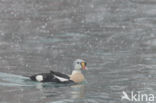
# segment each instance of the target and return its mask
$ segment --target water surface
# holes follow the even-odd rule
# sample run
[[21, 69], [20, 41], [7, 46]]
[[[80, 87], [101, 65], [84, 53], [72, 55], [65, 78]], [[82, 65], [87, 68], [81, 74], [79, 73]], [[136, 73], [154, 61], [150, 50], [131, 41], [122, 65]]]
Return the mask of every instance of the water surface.
[[[156, 21], [155, 17], [156, 5], [156, 0], [43, 0], [0, 0], [0, 103], [132, 103], [126, 100], [121, 100], [121, 96], [123, 91], [130, 93], [131, 91], [149, 94], [154, 94], [156, 97], [156, 85], [155, 81], [156, 77], [155, 65], [156, 61], [156, 33]], [[87, 61], [89, 70], [84, 73], [87, 80], [86, 84], [67, 86], [62, 86], [62, 85], [38, 83], [29, 81], [23, 76], [29, 76], [35, 73], [48, 72], [50, 70], [54, 70], [65, 73], [70, 74], [72, 70], [72, 62], [79, 57]], [[141, 103], [146, 103], [146, 101], [142, 101]]]

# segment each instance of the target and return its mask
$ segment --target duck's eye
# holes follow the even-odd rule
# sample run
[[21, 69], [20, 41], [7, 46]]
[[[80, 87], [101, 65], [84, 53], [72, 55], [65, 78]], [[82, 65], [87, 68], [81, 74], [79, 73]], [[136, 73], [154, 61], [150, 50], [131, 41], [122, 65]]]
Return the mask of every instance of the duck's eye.
[[87, 63], [85, 61], [85, 66], [87, 66]]
[[80, 64], [80, 62], [77, 62], [77, 64]]

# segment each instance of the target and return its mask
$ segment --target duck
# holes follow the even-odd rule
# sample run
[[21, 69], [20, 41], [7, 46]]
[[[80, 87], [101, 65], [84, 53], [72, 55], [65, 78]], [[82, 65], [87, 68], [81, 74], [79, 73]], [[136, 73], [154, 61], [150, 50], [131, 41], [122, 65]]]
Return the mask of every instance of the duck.
[[42, 82], [48, 82], [63, 83], [80, 83], [86, 80], [85, 79], [85, 78], [82, 72], [82, 70], [87, 70], [87, 62], [84, 60], [80, 59], [76, 59], [73, 63], [74, 68], [71, 74], [71, 75], [66, 74], [58, 72], [52, 70], [48, 73], [43, 73], [35, 74], [31, 76], [30, 75], [30, 79], [33, 81]]

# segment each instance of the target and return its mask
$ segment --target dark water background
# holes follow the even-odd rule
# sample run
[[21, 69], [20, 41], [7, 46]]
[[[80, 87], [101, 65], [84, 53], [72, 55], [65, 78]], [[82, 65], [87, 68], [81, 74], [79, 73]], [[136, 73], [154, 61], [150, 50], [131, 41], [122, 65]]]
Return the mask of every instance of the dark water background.
[[[132, 91], [140, 91], [143, 93], [153, 93], [156, 97], [156, 0], [0, 0], [0, 103], [133, 103], [128, 101], [121, 101], [121, 97], [123, 90], [129, 93]], [[72, 62], [78, 58], [85, 59], [88, 63], [88, 71], [84, 74], [88, 82], [87, 84], [68, 86], [55, 86], [52, 84], [46, 84], [23, 81], [24, 77], [19, 75], [30, 75], [36, 73], [47, 72], [50, 70], [56, 70], [65, 73], [70, 74], [72, 70]], [[146, 103], [145, 100], [139, 103]]]

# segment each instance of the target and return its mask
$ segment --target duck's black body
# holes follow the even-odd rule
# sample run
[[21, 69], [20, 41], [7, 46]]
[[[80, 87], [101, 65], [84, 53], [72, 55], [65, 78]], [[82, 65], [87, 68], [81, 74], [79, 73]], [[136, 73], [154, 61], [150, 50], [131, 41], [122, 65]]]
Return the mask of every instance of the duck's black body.
[[30, 76], [30, 79], [34, 81], [45, 82], [49, 82], [64, 83], [73, 83], [72, 79], [71, 81], [70, 78], [68, 75], [57, 72], [51, 71], [48, 73], [43, 73], [37, 74]]

